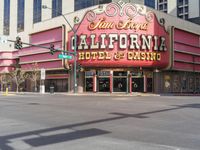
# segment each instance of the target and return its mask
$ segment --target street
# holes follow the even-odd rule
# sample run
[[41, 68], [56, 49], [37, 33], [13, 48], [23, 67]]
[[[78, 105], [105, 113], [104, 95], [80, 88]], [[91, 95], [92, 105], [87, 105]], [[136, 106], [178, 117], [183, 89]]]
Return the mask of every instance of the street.
[[200, 98], [197, 96], [146, 96], [119, 96], [115, 95], [111, 96], [99, 95], [78, 95], [78, 96], [59, 94], [46, 94], [42, 95], [38, 94], [13, 95], [6, 96], [0, 95], [0, 149], [3, 150], [88, 150], [200, 150]]

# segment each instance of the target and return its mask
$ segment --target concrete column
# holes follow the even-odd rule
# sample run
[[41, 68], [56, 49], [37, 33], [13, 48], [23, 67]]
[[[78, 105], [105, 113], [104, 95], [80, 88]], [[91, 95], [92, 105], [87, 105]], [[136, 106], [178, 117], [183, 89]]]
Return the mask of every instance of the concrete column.
[[40, 93], [43, 94], [45, 93], [45, 86], [44, 81], [46, 80], [41, 80], [40, 87]]
[[113, 91], [113, 71], [110, 71], [110, 93], [114, 92]]
[[130, 72], [128, 76], [129, 84], [129, 93], [132, 93], [132, 76]]
[[97, 92], [97, 76], [98, 75], [94, 74], [93, 79], [93, 92]]
[[[69, 91], [70, 93], [73, 93], [74, 88], [73, 88], [74, 87], [73, 81], [74, 81], [74, 73], [73, 73], [73, 69], [72, 69], [72, 71], [69, 72]], [[73, 68], [73, 67], [72, 67]]]
[[78, 88], [77, 92], [79, 93], [83, 93], [84, 89], [84, 83], [85, 79], [84, 72], [79, 72], [78, 75], [78, 80], [77, 78], [78, 82]]
[[153, 92], [156, 93], [161, 93], [162, 91], [161, 75], [161, 72], [157, 69], [155, 69], [153, 73]]
[[[42, 12], [42, 21], [50, 19], [52, 14], [52, 10], [50, 9], [43, 9]], [[48, 7], [52, 8], [52, 4], [51, 0], [44, 0], [46, 1], [42, 1], [42, 5], [46, 5]]]
[[0, 2], [0, 28], [1, 26], [0, 31], [0, 35], [3, 35], [3, 31], [4, 17], [4, 1], [2, 0]]
[[147, 92], [147, 78], [146, 74], [143, 75], [144, 85], [144, 92]]

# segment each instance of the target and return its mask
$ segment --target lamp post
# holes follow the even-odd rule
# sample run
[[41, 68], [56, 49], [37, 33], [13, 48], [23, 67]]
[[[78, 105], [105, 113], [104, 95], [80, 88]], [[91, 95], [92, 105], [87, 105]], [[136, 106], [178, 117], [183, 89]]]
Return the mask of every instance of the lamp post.
[[76, 33], [77, 35], [77, 29], [74, 29], [67, 19], [66, 19], [65, 15], [64, 15], [60, 12], [54, 9], [50, 8], [45, 5], [42, 5], [42, 8], [45, 9], [49, 9], [53, 11], [55, 11], [61, 15], [67, 23], [72, 31], [73, 31], [74, 37], [74, 88], [73, 86], [74, 90], [74, 93], [78, 92], [77, 91], [77, 83], [76, 74], [77, 66], [76, 68], [77, 60], [77, 38]]

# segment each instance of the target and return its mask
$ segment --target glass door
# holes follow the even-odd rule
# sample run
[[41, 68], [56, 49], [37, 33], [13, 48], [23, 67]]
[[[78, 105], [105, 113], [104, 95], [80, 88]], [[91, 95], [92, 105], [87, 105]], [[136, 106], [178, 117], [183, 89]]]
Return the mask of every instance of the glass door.
[[114, 71], [113, 74], [113, 92], [127, 92], [127, 72], [125, 71]]
[[94, 85], [93, 80], [94, 72], [92, 71], [86, 71], [85, 74], [85, 91], [88, 92], [93, 92], [93, 83]]
[[142, 77], [132, 77], [132, 92], [144, 92], [144, 78]]
[[98, 72], [97, 76], [98, 74], [97, 82], [97, 88], [99, 92], [110, 92], [110, 77], [109, 79], [110, 75], [110, 71], [98, 71]]

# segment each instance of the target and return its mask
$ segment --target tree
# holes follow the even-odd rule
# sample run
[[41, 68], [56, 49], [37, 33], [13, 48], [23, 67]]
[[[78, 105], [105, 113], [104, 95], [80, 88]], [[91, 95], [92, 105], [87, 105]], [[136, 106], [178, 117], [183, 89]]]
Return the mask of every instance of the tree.
[[34, 81], [34, 89], [36, 93], [37, 91], [37, 82], [40, 78], [40, 71], [39, 67], [37, 63], [33, 63], [31, 66], [31, 72], [29, 72], [28, 77], [33, 83]]
[[5, 74], [1, 74], [0, 77], [1, 91], [3, 91], [3, 88], [5, 84], [7, 86], [10, 82], [11, 84], [11, 78], [9, 74], [3, 73]]
[[16, 91], [18, 94], [19, 90], [19, 86], [28, 78], [28, 74], [25, 72], [27, 71], [25, 71], [20, 68], [15, 68], [14, 70], [9, 73], [9, 74], [11, 77], [13, 81], [16, 85]]

